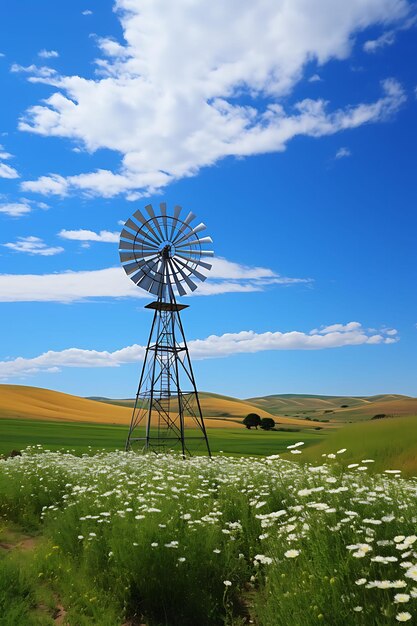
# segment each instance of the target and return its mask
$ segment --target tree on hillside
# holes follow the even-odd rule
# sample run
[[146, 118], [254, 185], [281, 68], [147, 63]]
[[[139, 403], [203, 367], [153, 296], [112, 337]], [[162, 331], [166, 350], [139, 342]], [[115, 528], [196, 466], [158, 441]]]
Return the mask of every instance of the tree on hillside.
[[251, 429], [253, 427], [258, 428], [258, 427], [261, 423], [261, 419], [259, 415], [255, 413], [250, 413], [244, 418], [243, 423], [247, 429]]
[[274, 428], [275, 426], [275, 422], [273, 418], [266, 417], [261, 419], [260, 427], [264, 430], [270, 430]]

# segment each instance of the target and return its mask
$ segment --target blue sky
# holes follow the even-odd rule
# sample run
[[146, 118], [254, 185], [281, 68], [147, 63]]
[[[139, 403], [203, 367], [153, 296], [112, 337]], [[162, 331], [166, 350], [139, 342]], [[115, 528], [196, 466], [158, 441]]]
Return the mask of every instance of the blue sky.
[[179, 203], [207, 224], [217, 254], [210, 277], [188, 302], [183, 321], [190, 344], [199, 389], [243, 397], [279, 393], [355, 394], [402, 393], [417, 396], [416, 233], [416, 127], [417, 49], [415, 4], [402, 0], [318, 1], [312, 6], [304, 0], [213, 3], [128, 0], [59, 3], [46, 0], [7, 6], [0, 21], [0, 72], [2, 87], [0, 129], [0, 317], [1, 321], [0, 382], [41, 386], [77, 394], [128, 397], [135, 393], [151, 318], [144, 308], [150, 295], [134, 286], [118, 265], [117, 236], [123, 222], [138, 208], [165, 201], [170, 208]]

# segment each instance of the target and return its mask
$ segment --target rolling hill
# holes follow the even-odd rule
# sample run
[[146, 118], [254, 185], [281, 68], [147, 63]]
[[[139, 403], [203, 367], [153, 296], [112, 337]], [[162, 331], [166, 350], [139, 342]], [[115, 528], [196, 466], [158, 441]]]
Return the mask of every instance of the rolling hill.
[[[122, 424], [129, 425], [132, 412], [131, 407], [101, 402], [46, 389], [24, 386], [2, 384], [0, 388], [0, 418], [17, 418], [71, 422], [89, 422], [105, 424]], [[237, 420], [208, 419], [207, 424], [213, 427], [243, 428]], [[186, 426], [192, 426], [191, 420], [186, 419]]]
[[[322, 396], [296, 395], [289, 394], [269, 396], [244, 400], [222, 395], [205, 392], [200, 392], [200, 400], [203, 413], [209, 427], [241, 427], [241, 421], [249, 412], [256, 412], [262, 417], [273, 417], [279, 427], [315, 428], [331, 429], [341, 427], [344, 423], [369, 420], [376, 414], [383, 414], [394, 417], [417, 415], [417, 398], [390, 394], [368, 397]], [[92, 422], [107, 424], [127, 424], [130, 422], [133, 399], [85, 398], [50, 390], [34, 387], [2, 384], [0, 388], [0, 418], [26, 418], [61, 421]]]
[[[302, 428], [315, 427], [326, 427], [325, 424], [313, 422], [309, 423], [302, 419], [298, 419], [295, 417], [286, 417], [281, 414], [274, 414], [252, 403], [248, 400], [242, 400], [227, 396], [205, 392], [200, 392], [199, 397], [204, 419], [210, 419], [209, 425], [220, 419], [229, 425], [237, 420], [241, 421], [248, 413], [255, 412], [261, 417], [271, 417], [275, 419], [278, 425]], [[133, 407], [134, 399], [122, 399], [118, 400], [104, 397], [90, 397], [89, 399], [108, 404], [126, 407]]]
[[347, 422], [371, 419], [374, 415], [381, 414], [393, 416], [417, 415], [417, 399], [402, 395], [394, 394], [385, 394], [373, 396], [331, 396], [283, 394], [247, 399], [248, 402], [275, 415], [282, 415], [290, 417], [299, 417], [304, 418], [308, 416], [312, 419], [328, 419], [332, 422]]
[[[73, 422], [85, 422], [107, 424], [130, 424], [133, 400], [116, 400], [105, 398], [84, 398], [51, 390], [34, 387], [2, 384], [0, 388], [0, 418], [16, 418]], [[213, 428], [242, 428], [241, 420], [250, 412], [256, 412], [262, 417], [274, 417], [269, 413], [241, 400], [207, 393], [201, 393], [201, 404], [203, 413], [207, 426]], [[297, 427], [314, 427], [315, 423], [307, 424], [303, 420], [275, 417], [279, 424]], [[190, 427], [194, 425], [193, 421], [186, 418], [186, 426]]]

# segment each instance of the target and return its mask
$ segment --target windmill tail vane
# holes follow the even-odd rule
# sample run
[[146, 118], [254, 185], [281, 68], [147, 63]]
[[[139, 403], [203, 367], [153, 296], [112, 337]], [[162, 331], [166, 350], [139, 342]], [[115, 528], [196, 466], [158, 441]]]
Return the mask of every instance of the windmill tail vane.
[[135, 284], [155, 296], [156, 300], [144, 307], [154, 311], [153, 317], [126, 444], [126, 450], [141, 449], [145, 451], [164, 452], [177, 449], [184, 457], [204, 448], [206, 453], [211, 454], [189, 352], [181, 319], [180, 312], [189, 306], [177, 302], [176, 295], [183, 296], [197, 288], [199, 282], [203, 282], [212, 265], [203, 258], [215, 256], [209, 248], [213, 240], [208, 236], [200, 236], [207, 227], [202, 223], [195, 223], [196, 215], [191, 212], [183, 216], [181, 206], [175, 206], [172, 213], [167, 212], [166, 203], [161, 203], [156, 212], [150, 203], [145, 208], [146, 213], [138, 210], [126, 222], [121, 232], [119, 248], [120, 259], [125, 272]]

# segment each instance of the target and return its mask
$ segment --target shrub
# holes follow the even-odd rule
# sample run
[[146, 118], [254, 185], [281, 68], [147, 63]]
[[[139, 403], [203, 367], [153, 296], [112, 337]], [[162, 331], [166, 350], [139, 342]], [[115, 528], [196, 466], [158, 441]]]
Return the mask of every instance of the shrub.
[[274, 428], [275, 426], [275, 422], [273, 418], [271, 418], [265, 417], [267, 418], [262, 418], [261, 421], [260, 425], [261, 429], [266, 430], [270, 430]]
[[244, 418], [243, 423], [247, 429], [251, 429], [253, 427], [258, 428], [258, 427], [261, 423], [261, 419], [259, 415], [255, 413], [250, 413]]

